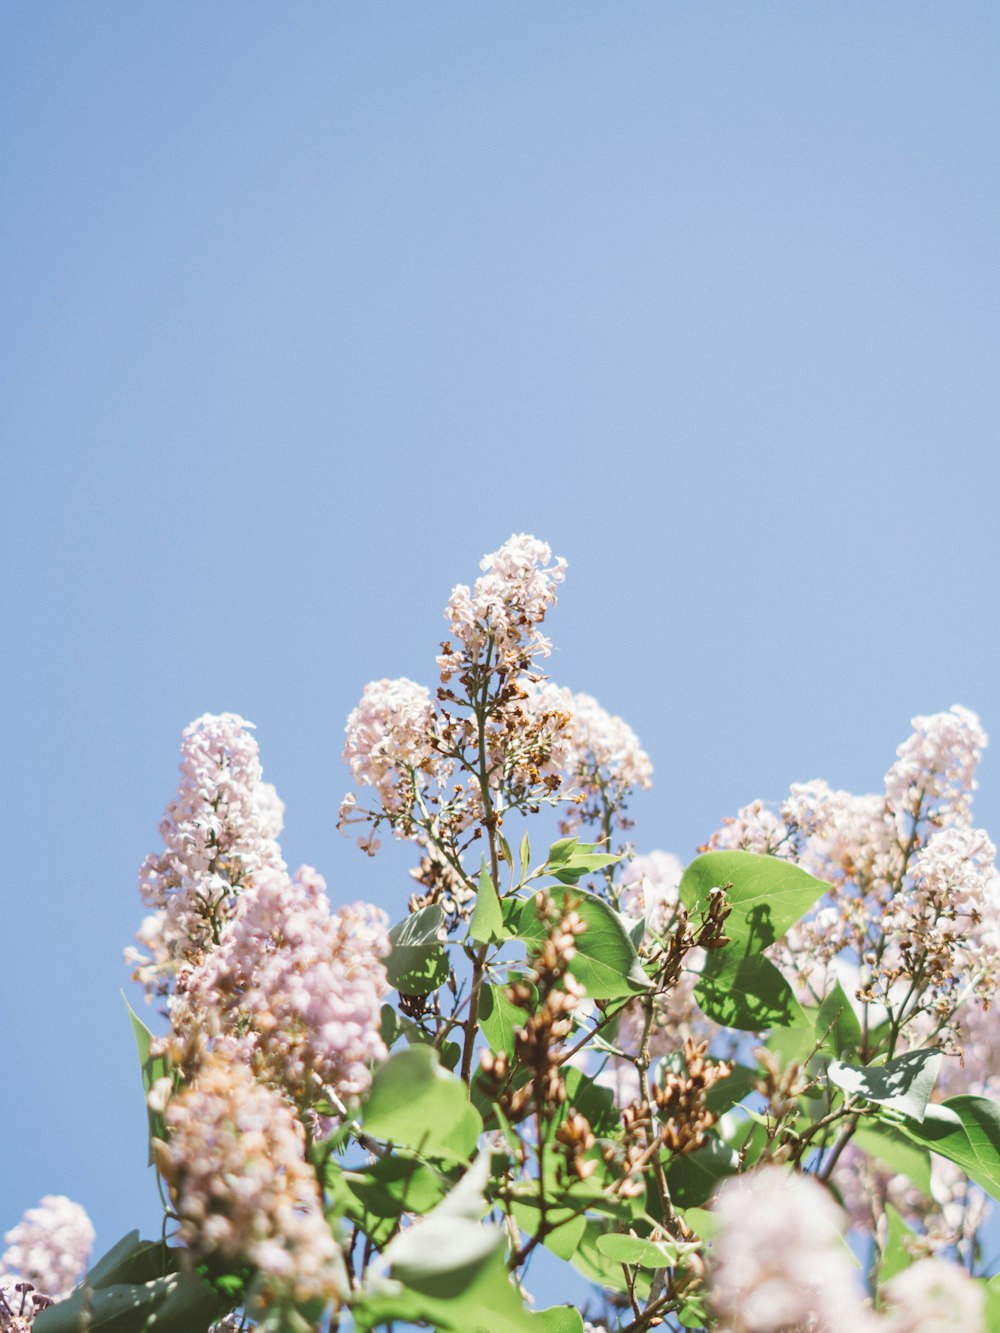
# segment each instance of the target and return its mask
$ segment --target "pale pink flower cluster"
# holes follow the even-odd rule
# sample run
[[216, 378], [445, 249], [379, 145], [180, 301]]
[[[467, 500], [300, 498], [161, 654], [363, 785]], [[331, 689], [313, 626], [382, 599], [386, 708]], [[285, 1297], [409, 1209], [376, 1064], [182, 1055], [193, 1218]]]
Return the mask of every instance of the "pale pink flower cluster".
[[44, 1197], [37, 1206], [28, 1209], [20, 1222], [4, 1235], [7, 1248], [0, 1260], [0, 1280], [28, 1282], [51, 1299], [57, 1300], [69, 1294], [84, 1275], [95, 1236], [94, 1228], [84, 1208], [66, 1197], [49, 1195]]
[[196, 1081], [173, 1098], [165, 1110], [170, 1142], [158, 1145], [158, 1165], [169, 1184], [184, 1243], [199, 1257], [217, 1254], [229, 1259], [246, 1260], [297, 1300], [338, 1300], [346, 1290], [341, 1256], [324, 1216], [314, 1171], [305, 1159], [304, 1132], [280, 1093], [259, 1083], [243, 1063], [209, 1062]]
[[988, 1333], [985, 1320], [985, 1293], [982, 1286], [971, 1280], [958, 1265], [928, 1258], [907, 1267], [885, 1284], [882, 1292], [885, 1302], [884, 1316], [879, 1322], [881, 1333]]
[[906, 889], [891, 899], [882, 920], [882, 929], [893, 945], [885, 965], [901, 964], [909, 976], [919, 968], [929, 995], [947, 1016], [955, 1002], [970, 992], [988, 1002], [995, 992], [1000, 959], [1000, 884], [995, 863], [996, 850], [984, 831], [962, 825], [933, 830], [926, 844], [915, 852], [908, 869]]
[[885, 1241], [886, 1205], [890, 1203], [915, 1230], [912, 1240], [913, 1253], [917, 1255], [937, 1254], [955, 1249], [964, 1254], [989, 1215], [990, 1205], [979, 1188], [971, 1184], [963, 1171], [946, 1159], [936, 1156], [931, 1159], [931, 1196], [924, 1196], [906, 1176], [894, 1173], [869, 1156], [852, 1141], [839, 1158], [832, 1178], [848, 1215], [850, 1227], [866, 1234], [878, 1233], [880, 1245]]
[[822, 1333], [838, 1333], [869, 1328], [851, 1260], [843, 1240], [843, 1214], [827, 1191], [811, 1177], [788, 1173], [780, 1167], [766, 1167], [728, 1181], [718, 1193], [714, 1207], [720, 1226], [715, 1240], [710, 1285], [711, 1301], [729, 1333], [770, 1333], [806, 1329]]
[[837, 1162], [832, 1178], [846, 1212], [850, 1228], [870, 1235], [884, 1216], [886, 1205], [890, 1204], [903, 1216], [911, 1220], [923, 1218], [931, 1204], [904, 1175], [893, 1173], [872, 1158], [854, 1142], [848, 1142]]
[[237, 898], [263, 868], [284, 868], [277, 840], [284, 810], [272, 786], [262, 783], [258, 746], [245, 719], [229, 713], [200, 717], [186, 729], [182, 740], [181, 784], [160, 825], [165, 851], [147, 858], [140, 872], [140, 890], [144, 902], [155, 911], [144, 923], [138, 939], [152, 954], [151, 958], [131, 949], [127, 959], [138, 964], [136, 975], [150, 990], [168, 992], [179, 967], [194, 963], [216, 939]]
[[[428, 689], [406, 678], [371, 682], [365, 688], [360, 702], [348, 718], [343, 759], [349, 764], [355, 784], [373, 788], [383, 809], [388, 815], [399, 819], [398, 831], [403, 835], [409, 834], [409, 817], [417, 795], [432, 775], [440, 782], [446, 776], [445, 765], [435, 756], [434, 739], [435, 716]], [[349, 823], [365, 816], [355, 814], [357, 802], [353, 795], [347, 795], [341, 807], [341, 823]], [[358, 840], [365, 849], [373, 851], [378, 844], [364, 837]]]
[[182, 1001], [209, 1034], [232, 1040], [262, 1079], [278, 1083], [299, 1103], [321, 1088], [332, 1091], [342, 1101], [352, 1101], [365, 1094], [371, 1082], [370, 1067], [388, 1054], [379, 1032], [381, 1005], [389, 991], [383, 959], [390, 953], [386, 916], [380, 909], [358, 902], [332, 913], [324, 879], [310, 867], [301, 867], [293, 880], [283, 870], [269, 869], [259, 872], [252, 887], [244, 892], [222, 930], [221, 939], [189, 977]]
[[788, 831], [779, 817], [766, 807], [762, 801], [756, 800], [739, 810], [735, 816], [725, 817], [721, 827], [712, 834], [705, 845], [704, 850], [740, 850], [769, 855], [787, 854], [784, 849], [788, 838]]
[[570, 718], [563, 762], [570, 786], [583, 796], [583, 803], [570, 809], [563, 821], [563, 832], [570, 833], [584, 819], [601, 824], [614, 820], [619, 826], [629, 827], [623, 813], [628, 796], [637, 787], [648, 789], [652, 786], [652, 765], [633, 730], [622, 718], [609, 714], [591, 694], [567, 692]]
[[[805, 998], [819, 998], [836, 962], [851, 954], [862, 966], [856, 990], [869, 1004], [899, 1002], [909, 991], [909, 1011], [932, 1006], [943, 1024], [960, 1025], [961, 1012], [951, 1018], [953, 1007], [973, 999], [986, 1004], [995, 990], [1000, 961], [1000, 896], [992, 846], [984, 834], [970, 826], [976, 767], [987, 739], [975, 715], [958, 705], [947, 712], [913, 719], [914, 733], [899, 748], [882, 794], [856, 796], [818, 781], [793, 785], [778, 815], [758, 801], [744, 808], [709, 839], [708, 849], [738, 848], [792, 859], [831, 887], [809, 918], [794, 925], [775, 952], [796, 974]], [[914, 977], [919, 987], [908, 991]]]
[[[991, 996], [989, 1009], [980, 1004], [967, 1004], [960, 1007], [953, 1034], [956, 1053], [948, 1053], [943, 1060], [937, 1088], [942, 1098], [963, 1093], [986, 1096], [1000, 1102], [1000, 1043], [997, 1039], [997, 1007], [1000, 1003], [1000, 989], [995, 988]], [[915, 1034], [909, 1039], [912, 1046], [925, 1044]]]
[[489, 651], [495, 664], [522, 671], [533, 657], [549, 655], [551, 645], [538, 628], [549, 609], [556, 604], [556, 589], [565, 577], [566, 561], [560, 557], [554, 560], [549, 545], [527, 534], [515, 534], [496, 551], [483, 557], [480, 568], [484, 571], [472, 590], [466, 585], [455, 586], [444, 611], [453, 635], [462, 646], [456, 650], [446, 649], [438, 661], [444, 680], [466, 669], [469, 664], [482, 664]]
[[[380, 822], [389, 822], [395, 834], [423, 845], [467, 843], [481, 834], [480, 825], [509, 809], [532, 810], [544, 803], [570, 802], [606, 806], [616, 815], [633, 786], [650, 786], [651, 765], [630, 727], [608, 714], [592, 699], [546, 683], [537, 673], [536, 659], [551, 650], [540, 628], [565, 574], [565, 560], [553, 557], [549, 545], [521, 533], [482, 560], [483, 573], [472, 589], [462, 584], [453, 590], [445, 612], [453, 633], [438, 661], [442, 682], [436, 707], [426, 689], [406, 679], [370, 683], [348, 721], [345, 754], [356, 786], [374, 789], [374, 808], [365, 808], [355, 793], [344, 798], [339, 823], [367, 826], [358, 843], [371, 853], [380, 845], [374, 835]], [[590, 809], [578, 813], [576, 822], [591, 815]]]
[[897, 750], [897, 759], [885, 776], [886, 800], [891, 811], [899, 818], [906, 833], [910, 832], [903, 821], [922, 815], [937, 824], [968, 822], [971, 817], [971, 799], [977, 785], [974, 774], [988, 740], [976, 714], [956, 704], [947, 712], [912, 719], [913, 733]]

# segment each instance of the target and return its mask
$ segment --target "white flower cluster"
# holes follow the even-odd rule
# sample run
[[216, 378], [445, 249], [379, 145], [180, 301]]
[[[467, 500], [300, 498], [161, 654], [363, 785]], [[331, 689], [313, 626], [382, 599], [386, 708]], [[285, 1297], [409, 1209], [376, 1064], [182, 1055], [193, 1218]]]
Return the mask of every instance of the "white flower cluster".
[[615, 821], [625, 827], [627, 823], [622, 813], [628, 794], [637, 787], [648, 789], [652, 784], [652, 765], [632, 728], [622, 718], [609, 714], [593, 696], [547, 683], [529, 688], [527, 706], [530, 717], [560, 717], [566, 719], [554, 737], [549, 760], [551, 768], [566, 777], [566, 795], [577, 793], [578, 802], [563, 819], [563, 832], [570, 833], [586, 818], [603, 825]]
[[279, 1084], [295, 1101], [304, 1102], [318, 1088], [328, 1089], [342, 1100], [353, 1100], [368, 1091], [371, 1065], [388, 1054], [379, 1034], [381, 1005], [389, 990], [383, 959], [390, 953], [386, 916], [380, 909], [359, 902], [331, 912], [324, 879], [310, 867], [301, 867], [294, 879], [278, 869], [263, 869], [241, 897], [222, 930], [220, 941], [191, 974], [183, 996], [191, 1014], [210, 1032], [230, 1040], [263, 1080]]
[[914, 733], [899, 748], [882, 794], [856, 796], [818, 781], [794, 785], [778, 816], [757, 801], [726, 822], [706, 844], [712, 849], [737, 847], [791, 858], [832, 887], [811, 918], [793, 926], [780, 952], [806, 989], [824, 975], [837, 957], [849, 950], [864, 966], [857, 985], [866, 999], [888, 1002], [898, 981], [919, 980], [911, 1008], [932, 1008], [947, 1023], [956, 1004], [972, 995], [986, 1005], [995, 993], [1000, 960], [1000, 887], [995, 866], [995, 850], [986, 835], [970, 826], [976, 766], [987, 740], [975, 715], [958, 705], [947, 712], [913, 719]]
[[[343, 755], [356, 784], [373, 788], [384, 811], [391, 816], [401, 816], [400, 833], [408, 832], [408, 818], [417, 793], [433, 774], [439, 783], [445, 775], [434, 751], [434, 711], [427, 688], [405, 678], [370, 682], [364, 689], [361, 700], [349, 716], [346, 729], [347, 738]], [[357, 801], [352, 794], [342, 801], [341, 822], [352, 822]], [[378, 844], [362, 837], [359, 841], [366, 850], [375, 850]]]
[[720, 1225], [714, 1245], [711, 1297], [714, 1306], [730, 1333], [772, 1333], [792, 1329], [811, 1329], [829, 1333], [858, 1328], [860, 1300], [851, 1259], [842, 1237], [843, 1214], [827, 1191], [810, 1177], [789, 1173], [778, 1167], [767, 1167], [725, 1183], [713, 1205]]
[[982, 1288], [968, 1278], [957, 1265], [927, 1257], [900, 1272], [884, 1285], [885, 1315], [878, 1323], [879, 1333], [988, 1333], [985, 1322], [985, 1296]]
[[296, 1300], [338, 1300], [346, 1290], [342, 1259], [323, 1214], [315, 1175], [306, 1160], [303, 1129], [280, 1094], [256, 1081], [248, 1068], [239, 1062], [214, 1061], [204, 1067], [196, 1082], [171, 1099], [166, 1111], [170, 1142], [157, 1144], [157, 1163], [170, 1187], [183, 1241], [200, 1257], [212, 1254], [248, 1261]]
[[971, 817], [971, 799], [977, 785], [974, 774], [988, 740], [976, 714], [956, 704], [948, 712], [912, 718], [913, 734], [897, 749], [897, 758], [885, 777], [886, 800], [890, 809], [899, 819], [902, 833], [910, 832], [905, 822], [923, 815], [933, 823], [968, 823]]
[[892, 898], [882, 919], [882, 929], [893, 945], [890, 960], [911, 976], [920, 971], [925, 984], [935, 997], [938, 1010], [946, 1017], [964, 992], [972, 992], [988, 1003], [995, 993], [1000, 962], [1000, 881], [995, 864], [996, 850], [982, 829], [950, 826], [933, 832], [925, 845], [916, 852], [908, 869], [907, 891]]
[[186, 728], [182, 741], [181, 782], [160, 826], [165, 851], [147, 858], [139, 874], [142, 899], [155, 913], [144, 922], [138, 937], [152, 957], [130, 949], [127, 958], [138, 965], [135, 977], [152, 990], [167, 993], [180, 966], [197, 962], [205, 949], [215, 941], [238, 896], [264, 867], [284, 869], [277, 841], [284, 809], [272, 786], [263, 783], [257, 743], [250, 733], [251, 725], [235, 714], [205, 715]]
[[549, 545], [520, 533], [482, 560], [483, 574], [472, 589], [462, 584], [453, 590], [446, 609], [453, 636], [438, 659], [442, 682], [436, 708], [427, 689], [405, 678], [370, 682], [348, 720], [344, 754], [356, 786], [375, 791], [375, 808], [365, 808], [355, 793], [346, 795], [340, 809], [340, 825], [363, 824], [359, 845], [370, 853], [378, 848], [377, 825], [388, 821], [396, 837], [411, 838], [421, 845], [467, 843], [481, 834], [480, 825], [512, 808], [529, 811], [544, 803], [573, 806], [565, 824], [567, 833], [585, 820], [597, 823], [604, 834], [612, 822], [627, 827], [623, 811], [630, 791], [651, 785], [651, 764], [629, 725], [608, 713], [590, 695], [574, 694], [539, 677], [536, 660], [551, 650], [540, 628], [565, 573], [565, 560], [553, 558]]
[[454, 636], [462, 646], [454, 651], [447, 647], [438, 661], [444, 679], [482, 662], [489, 651], [495, 665], [513, 671], [523, 670], [535, 655], [548, 656], [551, 645], [538, 629], [548, 610], [556, 604], [556, 589], [565, 577], [566, 561], [560, 557], [553, 560], [551, 547], [526, 533], [512, 536], [501, 548], [483, 558], [480, 567], [484, 572], [471, 590], [467, 585], [456, 585], [444, 610]]
[[95, 1235], [91, 1221], [82, 1206], [61, 1195], [44, 1196], [37, 1206], [28, 1209], [20, 1222], [5, 1234], [6, 1249], [0, 1260], [0, 1284], [9, 1292], [16, 1283], [29, 1283], [46, 1296], [56, 1301], [69, 1294], [83, 1276]]

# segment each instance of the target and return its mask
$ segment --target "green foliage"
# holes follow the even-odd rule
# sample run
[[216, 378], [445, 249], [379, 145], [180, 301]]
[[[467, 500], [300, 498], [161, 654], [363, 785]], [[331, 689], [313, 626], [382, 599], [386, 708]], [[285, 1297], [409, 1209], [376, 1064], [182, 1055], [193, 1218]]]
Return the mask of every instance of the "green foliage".
[[353, 1311], [358, 1332], [395, 1320], [426, 1321], [444, 1333], [531, 1333], [533, 1316], [524, 1309], [520, 1296], [508, 1278], [504, 1261], [504, 1232], [479, 1221], [486, 1208], [484, 1192], [488, 1177], [488, 1165], [483, 1157], [468, 1170], [460, 1182], [428, 1216], [399, 1233], [386, 1245], [376, 1270], [370, 1272], [364, 1290]]
[[508, 998], [505, 987], [492, 984], [485, 984], [480, 995], [479, 1022], [481, 1030], [494, 1051], [502, 1051], [510, 1057], [514, 1054], [514, 1031], [525, 1024], [528, 1018], [527, 1012], [515, 1004]]
[[550, 847], [546, 870], [562, 884], [573, 885], [586, 875], [613, 865], [621, 860], [620, 856], [610, 855], [598, 844], [583, 843], [574, 838], [558, 840]]
[[[575, 888], [557, 891], [552, 895], [560, 905], [568, 900], [585, 924], [585, 929], [576, 939], [576, 953], [569, 970], [591, 998], [604, 1000], [622, 998], [648, 991], [650, 983], [643, 969], [636, 949], [620, 916], [596, 895]], [[546, 930], [538, 915], [534, 898], [516, 902], [512, 917], [515, 934], [531, 947], [538, 948], [545, 942]]]
[[655, 1241], [621, 1233], [608, 1233], [596, 1239], [597, 1249], [606, 1257], [613, 1261], [653, 1269], [671, 1267], [675, 1265], [682, 1254], [694, 1249], [696, 1245], [664, 1241]]
[[919, 1122], [923, 1118], [940, 1069], [941, 1053], [937, 1050], [916, 1050], [879, 1065], [855, 1066], [831, 1059], [827, 1071], [830, 1082], [855, 1097], [859, 1096], [906, 1115]]
[[862, 1041], [861, 1025], [849, 998], [838, 980], [820, 1005], [816, 1015], [815, 1026], [817, 1037], [822, 1043], [822, 1048], [839, 1058], [852, 1054], [860, 1048]]
[[906, 1118], [901, 1127], [909, 1137], [953, 1161], [995, 1199], [1000, 1199], [1000, 1105], [987, 1098], [963, 1095], [952, 1098], [939, 1105], [928, 1105], [921, 1120]]
[[738, 1153], [715, 1134], [709, 1134], [703, 1147], [676, 1159], [667, 1167], [667, 1179], [672, 1198], [678, 1207], [687, 1208], [700, 1206], [710, 1198], [722, 1179], [735, 1173], [739, 1166]]
[[465, 1162], [471, 1156], [482, 1130], [482, 1118], [469, 1101], [464, 1084], [442, 1067], [434, 1049], [427, 1045], [415, 1045], [396, 1052], [376, 1071], [371, 1090], [363, 1111], [363, 1127], [373, 1136], [417, 1151], [424, 1155]]
[[711, 1018], [722, 1025], [742, 1030], [757, 1031], [805, 1023], [805, 1015], [786, 979], [770, 960], [760, 955], [744, 957], [726, 957], [727, 951], [714, 952], [709, 955], [705, 970], [695, 989], [695, 996], [702, 1010]]
[[732, 909], [726, 921], [725, 932], [731, 942], [721, 952], [730, 958], [758, 954], [775, 942], [819, 900], [829, 886], [811, 876], [795, 864], [776, 858], [743, 851], [712, 851], [699, 856], [685, 869], [679, 891], [681, 901], [692, 915], [706, 912], [712, 889], [724, 888]]
[[436, 902], [409, 915], [393, 927], [389, 934], [392, 950], [385, 963], [389, 984], [404, 994], [423, 996], [430, 994], [447, 979], [449, 971], [448, 956], [440, 937], [444, 919], [442, 908]]
[[533, 1328], [539, 1333], [583, 1333], [584, 1329], [583, 1320], [578, 1310], [569, 1306], [556, 1306], [537, 1312], [534, 1316]]
[[500, 942], [509, 936], [504, 927], [502, 910], [496, 887], [486, 866], [484, 859], [479, 878], [477, 898], [469, 926], [470, 938], [482, 943]]
[[[153, 1084], [159, 1079], [167, 1076], [170, 1071], [169, 1063], [165, 1057], [152, 1055], [151, 1046], [154, 1038], [152, 1033], [135, 1013], [126, 999], [125, 1001], [132, 1024], [140, 1060], [143, 1088], [147, 1098]], [[155, 1111], [146, 1102], [149, 1144], [148, 1153], [148, 1164], [153, 1165], [153, 1140], [166, 1138], [166, 1127], [162, 1113]]]
[[887, 1123], [865, 1120], [856, 1128], [852, 1141], [870, 1156], [894, 1173], [903, 1175], [926, 1197], [931, 1197], [930, 1155], [927, 1149], [916, 1144], [902, 1131]]
[[885, 1210], [887, 1226], [886, 1239], [878, 1258], [877, 1281], [879, 1287], [913, 1263], [913, 1258], [906, 1245], [907, 1238], [914, 1236], [913, 1232], [893, 1205], [887, 1204]]
[[137, 1230], [122, 1239], [96, 1264], [80, 1287], [66, 1299], [39, 1313], [33, 1326], [37, 1333], [78, 1333], [83, 1327], [96, 1333], [140, 1333], [151, 1329], [161, 1333], [202, 1333], [231, 1306], [198, 1274], [179, 1271], [179, 1253], [158, 1242], [141, 1241]]

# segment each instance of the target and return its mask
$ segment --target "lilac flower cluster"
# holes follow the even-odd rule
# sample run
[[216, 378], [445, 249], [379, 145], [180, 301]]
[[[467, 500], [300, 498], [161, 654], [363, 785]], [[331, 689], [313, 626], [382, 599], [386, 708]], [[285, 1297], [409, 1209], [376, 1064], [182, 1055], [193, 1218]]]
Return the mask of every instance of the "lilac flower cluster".
[[310, 867], [301, 867], [294, 879], [279, 869], [264, 869], [241, 898], [224, 926], [218, 946], [210, 950], [188, 980], [184, 997], [190, 1015], [210, 1034], [241, 1055], [262, 1079], [282, 1087], [301, 1105], [323, 1089], [345, 1102], [362, 1096], [371, 1082], [371, 1065], [384, 1059], [387, 1053], [378, 1028], [381, 1005], [389, 990], [383, 960], [390, 951], [385, 913], [361, 902], [331, 912], [324, 879]]
[[778, 815], [756, 801], [711, 836], [707, 847], [738, 847], [790, 858], [830, 884], [830, 891], [812, 917], [792, 928], [780, 953], [806, 988], [816, 987], [839, 955], [849, 953], [861, 964], [857, 992], [867, 1002], [891, 1003], [910, 988], [908, 1019], [932, 1010], [944, 1031], [958, 1031], [960, 1005], [973, 999], [987, 1006], [996, 992], [1000, 953], [1000, 888], [992, 843], [970, 823], [976, 766], [987, 740], [975, 715], [958, 705], [948, 712], [913, 719], [914, 732], [899, 748], [881, 794], [857, 796], [816, 781], [793, 786]]
[[31, 1327], [36, 1313], [51, 1302], [67, 1296], [83, 1277], [95, 1235], [93, 1225], [82, 1206], [61, 1195], [43, 1197], [37, 1206], [27, 1209], [21, 1221], [4, 1236], [7, 1248], [0, 1259], [0, 1329], [18, 1333]]
[[884, 1285], [884, 1310], [877, 1316], [861, 1292], [843, 1234], [845, 1218], [827, 1190], [811, 1177], [769, 1166], [726, 1183], [719, 1192], [714, 1207], [720, 1228], [714, 1244], [710, 1289], [713, 1305], [728, 1333], [786, 1333], [791, 1329], [822, 1333], [941, 1333], [953, 1327], [967, 1333], [985, 1333], [983, 1291], [957, 1265], [930, 1258], [918, 1261]]
[[551, 547], [526, 533], [512, 536], [499, 550], [483, 557], [480, 568], [484, 571], [471, 590], [467, 585], [456, 585], [444, 611], [454, 637], [461, 646], [454, 650], [448, 644], [438, 660], [445, 681], [490, 657], [495, 665], [511, 672], [522, 670], [537, 656], [548, 656], [552, 645], [539, 629], [548, 610], [556, 604], [556, 588], [565, 578], [566, 561], [560, 557], [553, 560]]
[[165, 844], [163, 852], [149, 856], [140, 871], [140, 891], [144, 902], [155, 911], [143, 924], [138, 938], [152, 956], [131, 949], [126, 957], [137, 964], [136, 977], [150, 989], [164, 994], [172, 988], [178, 969], [197, 962], [218, 936], [240, 893], [253, 883], [254, 877], [263, 868], [284, 869], [278, 842], [284, 808], [272, 786], [263, 783], [258, 747], [249, 724], [235, 714], [205, 715], [186, 728], [182, 740], [181, 782], [159, 828]]
[[590, 695], [576, 695], [543, 679], [537, 663], [551, 651], [541, 627], [565, 575], [566, 561], [553, 557], [549, 545], [519, 533], [482, 561], [483, 573], [473, 588], [461, 584], [452, 591], [445, 613], [453, 633], [438, 659], [441, 681], [435, 708], [427, 689], [406, 679], [370, 682], [348, 720], [344, 754], [357, 787], [374, 791], [374, 808], [366, 808], [352, 792], [341, 804], [340, 825], [364, 824], [358, 844], [371, 853], [377, 848], [376, 828], [386, 821], [397, 837], [411, 838], [424, 847], [449, 848], [454, 861], [467, 844], [509, 809], [533, 810], [544, 804], [566, 804], [566, 831], [584, 821], [596, 823], [605, 837], [613, 823], [625, 828], [624, 808], [630, 791], [651, 785], [651, 764], [630, 726], [609, 714]]
[[170, 1142], [157, 1142], [157, 1165], [169, 1185], [180, 1226], [180, 1237], [196, 1256], [218, 1255], [253, 1263], [276, 1286], [299, 1300], [339, 1300], [347, 1289], [341, 1256], [323, 1214], [316, 1178], [305, 1157], [304, 1131], [280, 1093], [257, 1082], [246, 1064], [221, 1060], [208, 1062], [194, 1082], [173, 1098], [165, 1111]]

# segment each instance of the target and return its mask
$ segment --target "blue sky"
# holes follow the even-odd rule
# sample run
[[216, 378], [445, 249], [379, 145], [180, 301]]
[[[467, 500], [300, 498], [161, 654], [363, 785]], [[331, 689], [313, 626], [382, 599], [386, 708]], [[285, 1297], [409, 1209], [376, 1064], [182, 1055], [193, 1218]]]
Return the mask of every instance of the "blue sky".
[[[447, 591], [514, 530], [544, 536], [571, 566], [555, 618], [552, 675], [627, 717], [654, 759], [657, 785], [637, 806], [636, 843], [688, 856], [727, 812], [815, 775], [856, 790], [876, 789], [913, 714], [965, 703], [997, 734], [997, 436], [1000, 12], [993, 3], [642, 3], [267, 5], [21, 3], [0, 8], [3, 524], [5, 874], [0, 1009], [9, 1092], [0, 1106], [5, 1229], [44, 1192], [67, 1192], [90, 1209], [103, 1246], [158, 1217], [122, 985], [121, 953], [141, 917], [135, 878], [175, 784], [180, 730], [202, 711], [236, 710], [257, 723], [266, 772], [288, 804], [285, 854], [325, 872], [335, 901], [369, 897], [399, 916], [409, 890], [403, 855], [365, 859], [336, 829], [344, 719], [368, 679], [390, 674], [430, 680]], [[997, 758], [984, 762], [978, 817], [996, 836]]]

